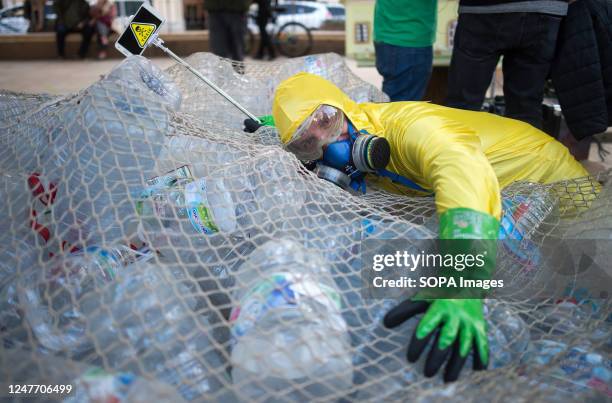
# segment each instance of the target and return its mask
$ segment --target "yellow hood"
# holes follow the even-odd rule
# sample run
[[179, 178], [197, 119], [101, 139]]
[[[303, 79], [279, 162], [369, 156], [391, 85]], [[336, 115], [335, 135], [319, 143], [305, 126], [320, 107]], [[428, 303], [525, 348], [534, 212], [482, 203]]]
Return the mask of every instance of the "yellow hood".
[[372, 133], [378, 132], [371, 125], [367, 115], [356, 103], [331, 82], [319, 76], [303, 72], [295, 75], [281, 82], [275, 92], [272, 110], [275, 124], [279, 132], [282, 143], [286, 144], [303, 121], [315, 111], [317, 107], [323, 104], [333, 106], [343, 111], [358, 130], [365, 129]]

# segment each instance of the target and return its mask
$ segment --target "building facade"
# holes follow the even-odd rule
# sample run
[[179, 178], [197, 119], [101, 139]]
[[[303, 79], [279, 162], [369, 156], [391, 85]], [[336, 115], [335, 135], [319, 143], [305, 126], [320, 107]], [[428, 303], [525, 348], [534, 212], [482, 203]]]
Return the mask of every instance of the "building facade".
[[[375, 56], [373, 40], [373, 24], [375, 0], [345, 0], [346, 14], [346, 56], [357, 60], [359, 65], [373, 65], [375, 61]], [[457, 20], [458, 0], [438, 0], [438, 20], [436, 38], [434, 45], [434, 65], [449, 65], [452, 51], [452, 44]]]

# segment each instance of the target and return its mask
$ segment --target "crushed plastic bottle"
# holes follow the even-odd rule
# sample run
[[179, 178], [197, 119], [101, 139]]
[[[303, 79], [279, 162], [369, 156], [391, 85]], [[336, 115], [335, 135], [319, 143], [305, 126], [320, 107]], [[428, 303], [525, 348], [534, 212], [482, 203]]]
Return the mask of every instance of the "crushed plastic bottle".
[[240, 269], [240, 288], [236, 295], [238, 303], [233, 309], [231, 314], [233, 345], [231, 353], [233, 383], [245, 398], [256, 399], [271, 391], [287, 393], [294, 399], [319, 397], [329, 399], [342, 396], [351, 386], [353, 375], [346, 324], [341, 315], [341, 302], [327, 266], [319, 256], [308, 251], [295, 242], [285, 240], [277, 242], [268, 242], [254, 251]]

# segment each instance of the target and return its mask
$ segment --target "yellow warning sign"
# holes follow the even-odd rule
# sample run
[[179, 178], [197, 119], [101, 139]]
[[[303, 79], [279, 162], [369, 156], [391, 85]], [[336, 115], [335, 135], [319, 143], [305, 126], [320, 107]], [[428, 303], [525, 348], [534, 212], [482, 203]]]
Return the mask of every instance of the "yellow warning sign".
[[155, 31], [156, 27], [154, 24], [133, 22], [130, 25], [132, 31], [140, 47], [143, 48], [154, 31]]

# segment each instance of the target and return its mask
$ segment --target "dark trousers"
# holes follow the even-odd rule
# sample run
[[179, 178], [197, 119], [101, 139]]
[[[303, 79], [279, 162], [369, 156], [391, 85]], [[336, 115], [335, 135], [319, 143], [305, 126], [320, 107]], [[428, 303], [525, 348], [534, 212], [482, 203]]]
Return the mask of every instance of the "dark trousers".
[[65, 42], [66, 36], [70, 33], [75, 33], [80, 32], [82, 36], [82, 41], [78, 53], [79, 57], [84, 58], [87, 54], [91, 41], [93, 35], [95, 31], [93, 27], [86, 23], [82, 29], [75, 28], [77, 27], [68, 29], [63, 25], [59, 23], [56, 27], [56, 40], [58, 55], [61, 57], [65, 57]]
[[223, 12], [215, 11], [209, 13], [208, 25], [209, 29], [209, 33], [210, 49], [212, 53], [218, 56], [231, 59], [237, 61], [243, 61], [244, 57], [244, 39], [246, 32], [246, 14], [230, 12]]
[[266, 51], [270, 59], [276, 58], [274, 46], [270, 36], [266, 29], [269, 19], [267, 16], [257, 17], [257, 24], [259, 29], [260, 37], [260, 43], [259, 48], [257, 54], [257, 58], [264, 58]]
[[433, 51], [431, 46], [425, 47], [406, 47], [393, 45], [381, 42], [375, 42], [376, 64], [377, 71], [383, 76], [382, 90], [389, 96], [391, 101], [420, 101], [424, 95], [431, 75], [432, 69]]
[[503, 55], [504, 92], [506, 107], [506, 116], [529, 123], [538, 128], [542, 128], [542, 104], [544, 84], [550, 70], [555, 48], [561, 17], [536, 13], [468, 14], [462, 13], [459, 18], [454, 39], [454, 45], [449, 74], [447, 106], [471, 110], [480, 110], [486, 92], [499, 59]]

